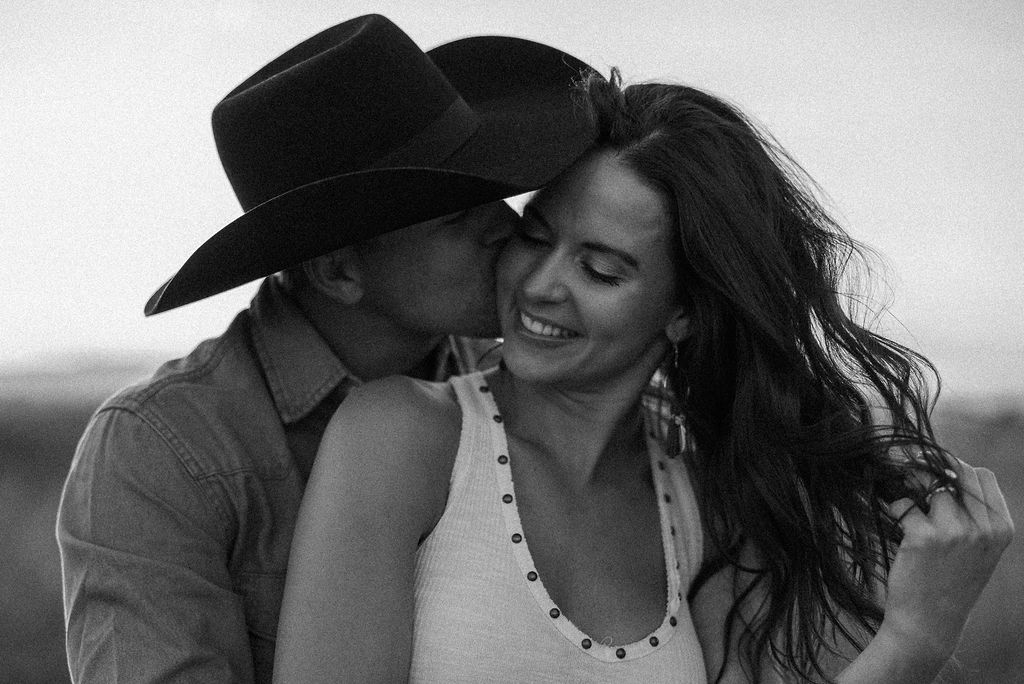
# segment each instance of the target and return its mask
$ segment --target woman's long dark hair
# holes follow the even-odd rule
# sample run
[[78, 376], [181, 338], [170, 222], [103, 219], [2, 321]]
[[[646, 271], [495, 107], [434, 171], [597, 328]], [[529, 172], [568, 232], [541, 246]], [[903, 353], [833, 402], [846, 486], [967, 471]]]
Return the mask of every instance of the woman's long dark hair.
[[[937, 375], [927, 359], [854, 321], [849, 267], [867, 264], [866, 250], [846, 234], [821, 206], [815, 186], [774, 140], [726, 102], [691, 87], [650, 83], [622, 87], [616, 69], [609, 80], [593, 75], [584, 86], [597, 130], [598, 146], [616, 151], [619, 159], [669, 198], [678, 230], [679, 295], [691, 313], [690, 336], [678, 346], [678, 364], [667, 373], [690, 437], [688, 450], [708, 537], [721, 564], [741, 568], [740, 549], [754, 548], [760, 565], [751, 569], [753, 584], [736, 594], [725, 636], [738, 629], [741, 660], [757, 682], [761, 664], [770, 661], [808, 681], [825, 677], [824, 654], [843, 641], [861, 649], [866, 634], [874, 634], [883, 617], [878, 597], [901, 537], [899, 525], [887, 512], [886, 501], [913, 495], [925, 506], [918, 481], [947, 481], [951, 457], [934, 442], [926, 378]], [[753, 609], [742, 616], [739, 607], [746, 599]]]

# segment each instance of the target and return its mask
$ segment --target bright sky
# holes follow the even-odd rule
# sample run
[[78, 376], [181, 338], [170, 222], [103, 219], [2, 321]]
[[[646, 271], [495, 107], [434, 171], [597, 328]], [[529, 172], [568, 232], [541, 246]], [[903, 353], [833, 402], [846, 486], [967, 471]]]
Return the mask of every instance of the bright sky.
[[951, 394], [1024, 393], [1024, 230], [1024, 116], [1024, 8], [1018, 0], [987, 1], [737, 2], [666, 0], [584, 2], [449, 0], [441, 6], [410, 0], [391, 2], [147, 2], [105, 1], [5, 3], [0, 11], [5, 36], [0, 45], [0, 253], [7, 279], [0, 305], [0, 367], [62, 358], [88, 351], [177, 355], [220, 331], [253, 293], [252, 285], [147, 320], [141, 313], [146, 298], [210, 235], [240, 213], [214, 149], [208, 118], [215, 103], [235, 85], [286, 48], [331, 25], [369, 11], [386, 14], [425, 48], [468, 34], [513, 34], [558, 46], [605, 70], [617, 64], [627, 80], [664, 79], [684, 82], [724, 95], [767, 126], [828, 193], [836, 211], [851, 233], [887, 257], [890, 316], [885, 325], [938, 362]]

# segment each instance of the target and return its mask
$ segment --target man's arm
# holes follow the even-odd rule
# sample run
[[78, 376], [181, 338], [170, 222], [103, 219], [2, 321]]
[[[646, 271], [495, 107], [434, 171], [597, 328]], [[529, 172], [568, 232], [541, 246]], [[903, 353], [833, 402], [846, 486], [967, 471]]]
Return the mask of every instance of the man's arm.
[[57, 521], [57, 537], [61, 555], [69, 669], [75, 682], [151, 682], [155, 681], [232, 682], [252, 681], [252, 662], [241, 600], [232, 590], [228, 569], [230, 512], [218, 509], [211, 483], [197, 481], [187, 472], [168, 438], [142, 417], [128, 410], [107, 408], [96, 415], [79, 444], [64, 488]]

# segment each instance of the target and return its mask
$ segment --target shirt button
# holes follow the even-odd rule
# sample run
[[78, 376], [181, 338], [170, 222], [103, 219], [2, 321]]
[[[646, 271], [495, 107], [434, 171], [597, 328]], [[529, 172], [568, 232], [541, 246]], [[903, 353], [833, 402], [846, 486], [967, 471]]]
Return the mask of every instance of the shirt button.
[[554, 619], [556, 619], [560, 616], [560, 612], [558, 608], [556, 607], [557, 608], [552, 608], [549, 612], [550, 617]]
[[517, 544], [521, 542], [522, 540], [522, 535], [518, 533], [514, 533], [511, 537], [512, 542]]
[[581, 641], [581, 646], [584, 650], [591, 648], [592, 644], [591, 640], [587, 638], [586, 638]]
[[649, 638], [649, 642], [652, 647], [656, 647], [659, 645], [659, 641], [657, 637], [653, 636]]
[[508, 456], [503, 454], [498, 456], [498, 463], [503, 465], [508, 463]]
[[626, 654], [625, 649], [621, 648], [618, 648], [615, 653], [616, 657], [620, 659], [624, 658]]
[[669, 621], [670, 625], [674, 627], [677, 625], [677, 620], [675, 616], [671, 616]]
[[493, 419], [496, 423], [501, 423], [503, 419], [501, 415], [495, 415], [494, 414]]
[[527, 573], [527, 579], [530, 581], [536, 581], [538, 577], [538, 575], [535, 571], [531, 571]]
[[502, 501], [507, 504], [511, 503], [513, 500], [513, 498], [511, 494], [506, 494], [502, 496]]

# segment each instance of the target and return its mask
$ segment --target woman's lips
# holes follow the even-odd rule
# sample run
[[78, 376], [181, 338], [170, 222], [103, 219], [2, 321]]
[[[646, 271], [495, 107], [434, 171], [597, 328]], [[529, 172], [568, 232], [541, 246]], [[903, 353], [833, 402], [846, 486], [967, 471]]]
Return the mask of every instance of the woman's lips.
[[536, 336], [554, 339], [569, 339], [580, 336], [577, 332], [561, 327], [549, 322], [532, 317], [519, 309], [519, 322], [525, 330]]

